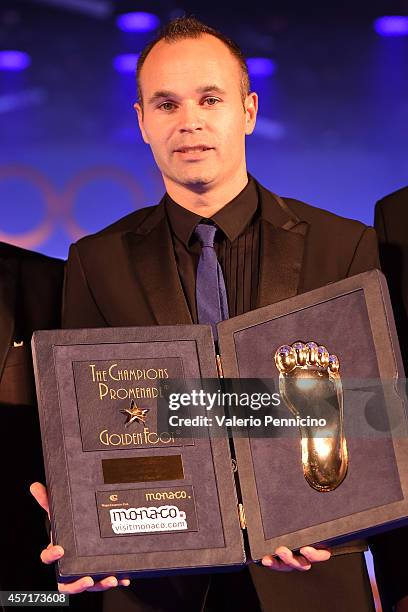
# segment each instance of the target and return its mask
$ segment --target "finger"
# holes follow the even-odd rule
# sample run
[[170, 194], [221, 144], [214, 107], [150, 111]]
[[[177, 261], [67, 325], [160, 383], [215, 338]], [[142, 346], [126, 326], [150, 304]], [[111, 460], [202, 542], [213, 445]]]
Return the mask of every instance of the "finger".
[[41, 561], [46, 564], [50, 564], [53, 563], [59, 559], [64, 555], [64, 550], [61, 546], [55, 545], [50, 543], [45, 550], [42, 551], [40, 555]]
[[33, 496], [36, 500], [39, 505], [47, 512], [49, 517], [49, 507], [47, 489], [43, 484], [38, 482], [33, 482], [30, 487], [30, 491]]
[[306, 559], [312, 563], [326, 561], [331, 558], [331, 554], [330, 550], [324, 549], [317, 549], [313, 547], [307, 546], [300, 548], [300, 552]]
[[88, 589], [88, 591], [95, 592], [104, 591], [111, 588], [118, 586], [118, 581], [115, 576], [111, 576], [106, 578], [105, 578], [97, 582], [96, 582], [94, 586]]
[[74, 594], [80, 593], [84, 591], [89, 590], [94, 584], [93, 578], [89, 577], [84, 577], [74, 582], [65, 584], [63, 583], [58, 583], [58, 589], [60, 593], [69, 594], [69, 595]]
[[275, 551], [275, 555], [277, 555], [284, 563], [288, 565], [292, 568], [301, 571], [306, 571], [311, 568], [311, 564], [309, 560], [304, 557], [300, 555], [294, 555], [292, 551], [285, 547], [278, 547]]
[[119, 585], [125, 587], [130, 585], [130, 579], [122, 579], [118, 581], [115, 577], [109, 577], [95, 583], [91, 577], [86, 577], [72, 583], [66, 584], [60, 583], [58, 586], [60, 593], [75, 594], [85, 591], [94, 592], [104, 591], [110, 588], [113, 588]]
[[292, 572], [293, 568], [287, 565], [280, 559], [271, 555], [267, 555], [262, 558], [262, 565], [272, 570], [282, 572]]

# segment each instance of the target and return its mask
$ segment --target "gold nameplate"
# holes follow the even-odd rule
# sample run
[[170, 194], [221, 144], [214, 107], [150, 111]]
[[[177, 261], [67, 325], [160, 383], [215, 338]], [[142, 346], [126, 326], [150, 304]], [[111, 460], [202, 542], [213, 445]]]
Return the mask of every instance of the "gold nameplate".
[[102, 466], [105, 484], [114, 484], [134, 482], [146, 482], [159, 481], [184, 480], [184, 473], [181, 455], [167, 455], [165, 456], [160, 456], [121, 458], [102, 460]]

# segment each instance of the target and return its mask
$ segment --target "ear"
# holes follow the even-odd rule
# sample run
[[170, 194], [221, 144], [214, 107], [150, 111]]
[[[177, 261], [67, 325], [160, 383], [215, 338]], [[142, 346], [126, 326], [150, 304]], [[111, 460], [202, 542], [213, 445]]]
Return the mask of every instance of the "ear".
[[245, 132], [248, 136], [254, 131], [258, 109], [258, 95], [254, 92], [250, 92], [246, 98], [244, 103], [245, 109], [246, 121], [245, 128]]
[[139, 128], [143, 139], [146, 144], [150, 144], [144, 127], [144, 121], [143, 110], [141, 105], [138, 101], [133, 106], [137, 114]]

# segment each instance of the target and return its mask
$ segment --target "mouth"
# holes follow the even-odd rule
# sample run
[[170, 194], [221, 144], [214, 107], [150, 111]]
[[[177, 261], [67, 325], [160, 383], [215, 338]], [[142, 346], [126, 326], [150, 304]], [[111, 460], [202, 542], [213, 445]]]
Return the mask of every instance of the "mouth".
[[198, 153], [201, 153], [206, 151], [213, 150], [213, 147], [211, 147], [204, 145], [197, 145], [193, 146], [188, 146], [180, 147], [174, 151], [177, 153], [186, 154]]

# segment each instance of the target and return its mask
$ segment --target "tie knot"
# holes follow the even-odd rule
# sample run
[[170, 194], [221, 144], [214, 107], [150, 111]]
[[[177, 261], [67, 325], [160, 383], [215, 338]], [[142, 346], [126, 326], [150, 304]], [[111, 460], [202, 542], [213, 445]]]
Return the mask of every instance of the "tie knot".
[[199, 223], [196, 227], [194, 232], [196, 236], [200, 242], [203, 247], [209, 247], [214, 248], [214, 243], [215, 235], [217, 230], [217, 226], [203, 223]]

